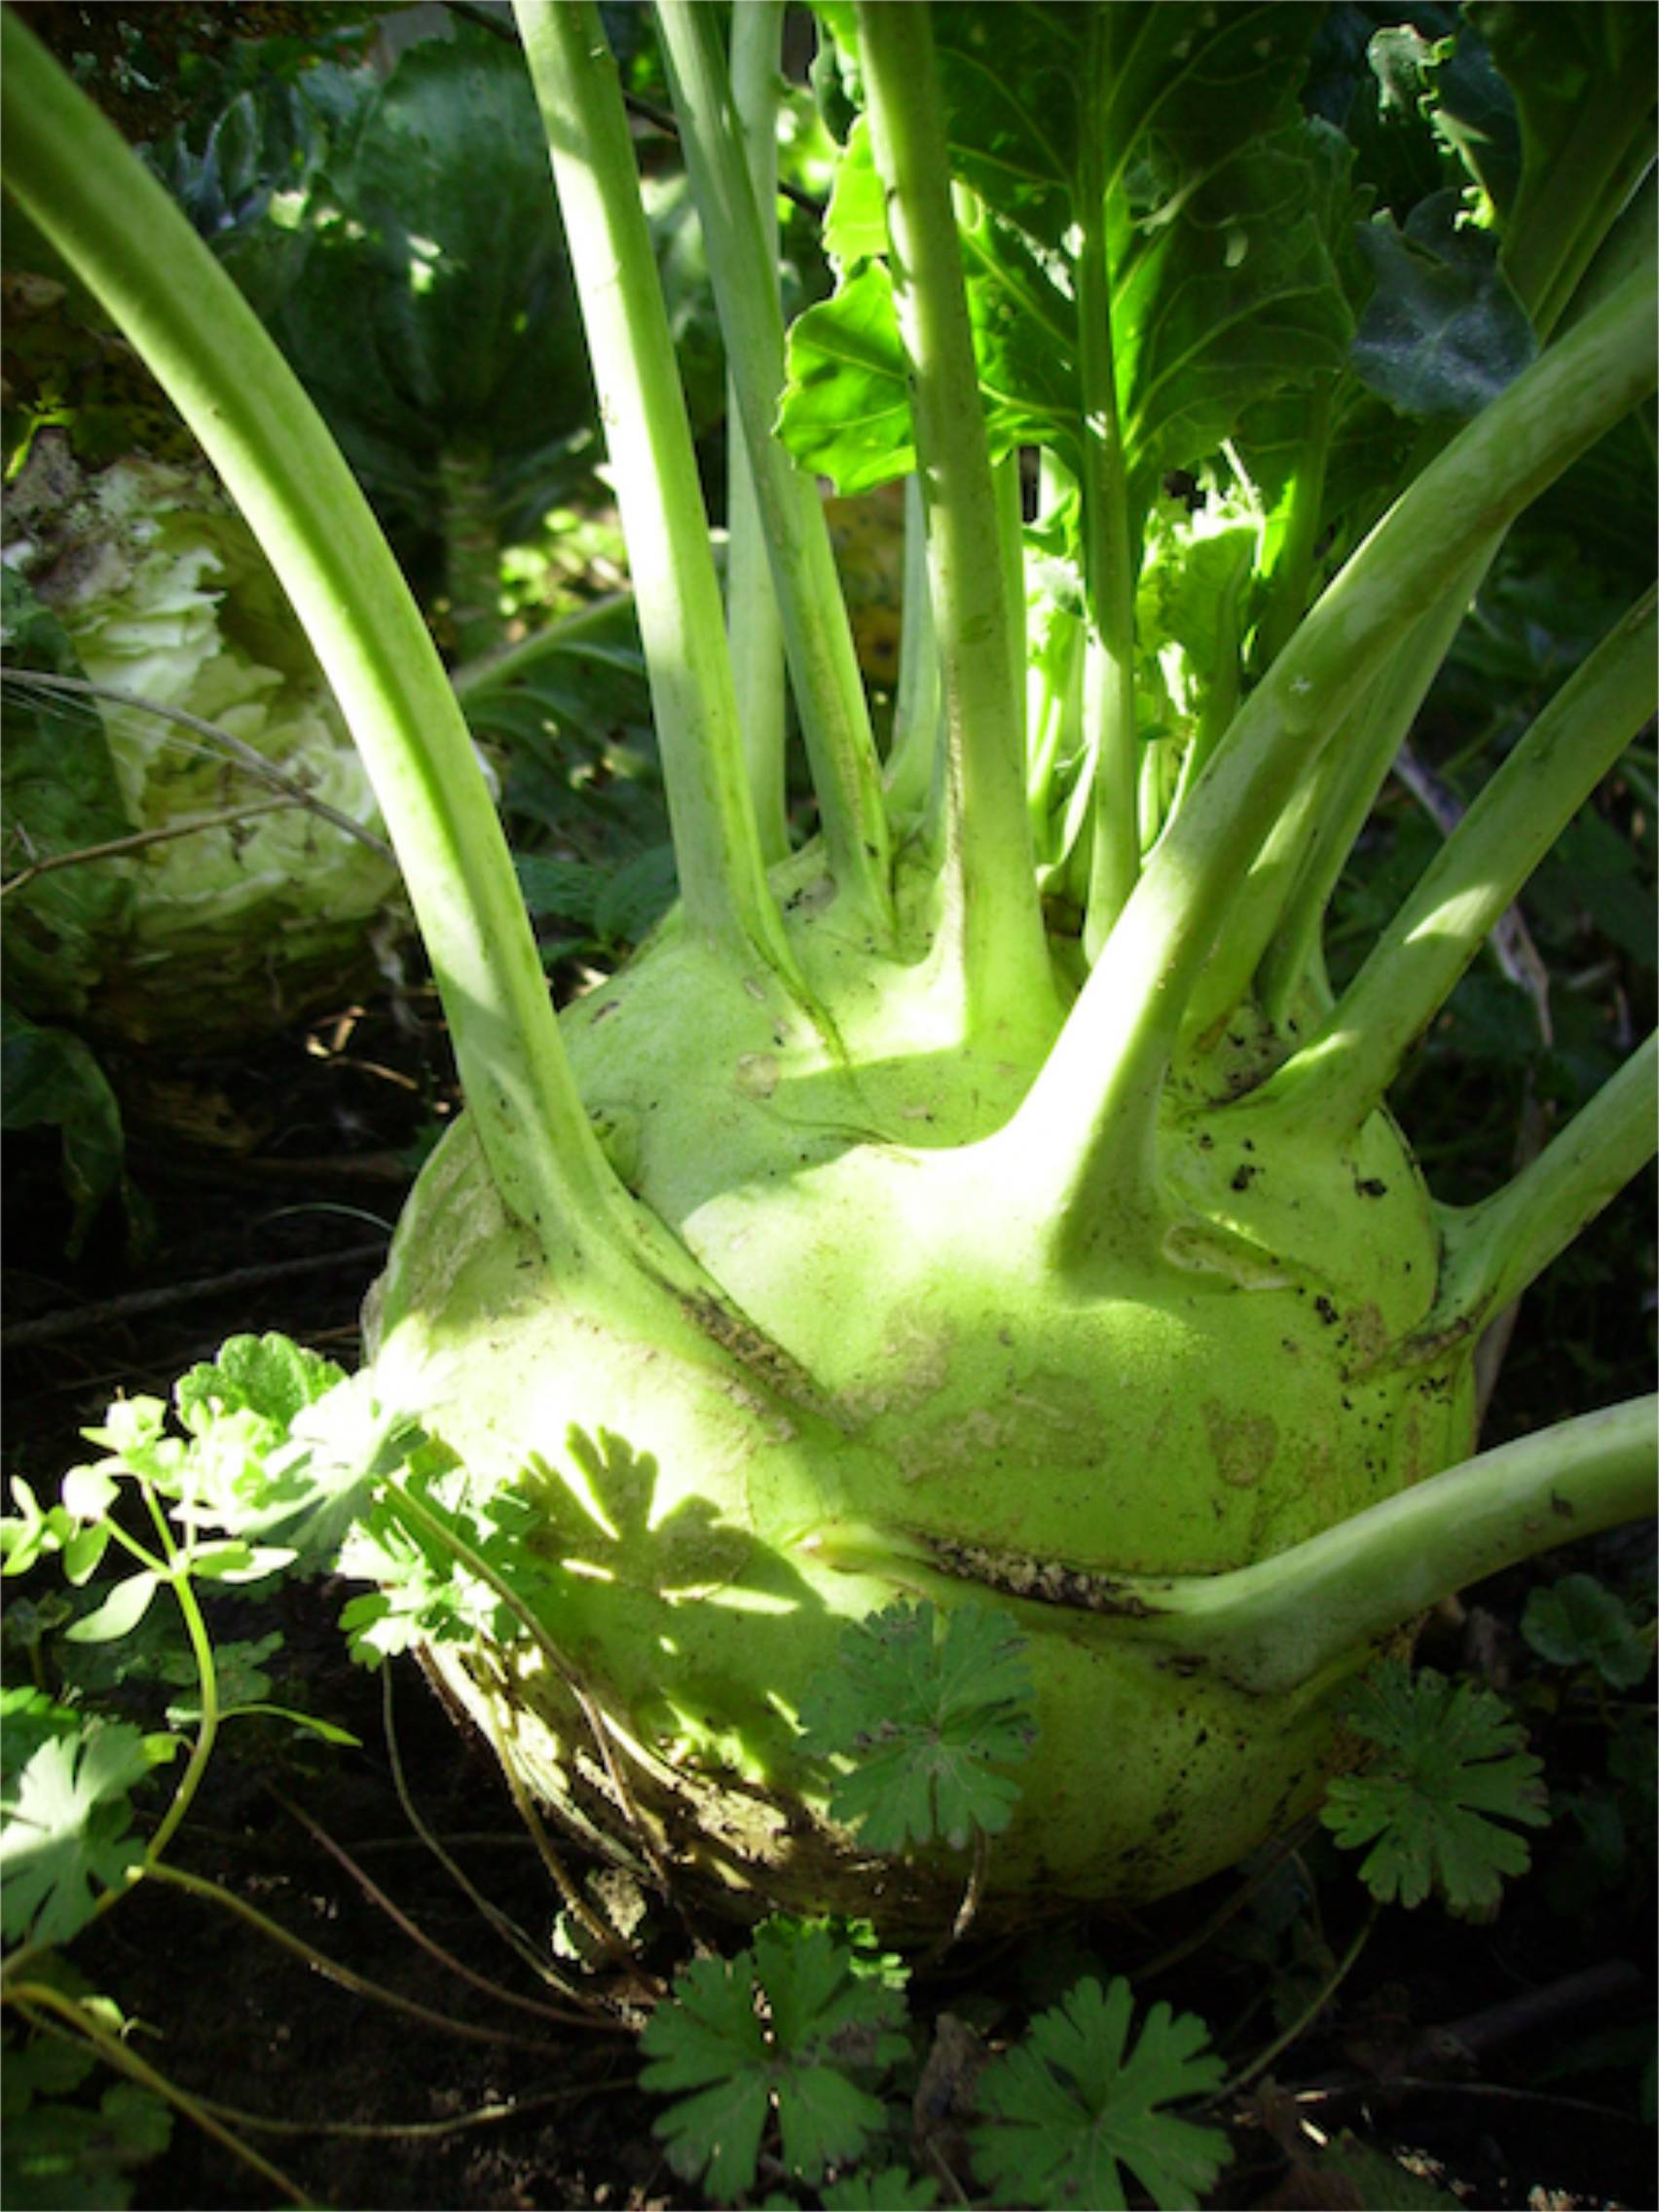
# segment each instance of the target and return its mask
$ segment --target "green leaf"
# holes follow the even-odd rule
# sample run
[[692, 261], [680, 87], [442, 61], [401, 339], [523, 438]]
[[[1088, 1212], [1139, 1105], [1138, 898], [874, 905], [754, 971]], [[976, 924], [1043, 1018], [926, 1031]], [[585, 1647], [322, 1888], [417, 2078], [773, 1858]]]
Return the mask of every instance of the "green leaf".
[[1523, 1873], [1530, 1862], [1528, 1844], [1505, 1822], [1539, 1827], [1549, 1821], [1539, 1760], [1525, 1750], [1525, 1732], [1497, 1696], [1471, 1682], [1452, 1683], [1430, 1668], [1414, 1677], [1402, 1663], [1390, 1661], [1358, 1687], [1349, 1705], [1349, 1725], [1380, 1749], [1371, 1771], [1333, 1782], [1320, 1817], [1345, 1849], [1373, 1845], [1359, 1872], [1376, 1899], [1415, 1908], [1434, 1890], [1454, 1916], [1476, 1917], [1496, 1909], [1503, 1877]]
[[97, 2104], [66, 2101], [94, 2072], [91, 2050], [43, 2035], [18, 2048], [7, 2047], [3, 2072], [4, 2131], [0, 2135], [0, 2192], [7, 2206], [20, 2212], [116, 2212], [132, 2203], [134, 2171], [166, 2149], [171, 2137], [171, 2113], [163, 2099], [134, 2083], [119, 2082], [106, 2085]]
[[1103, 1994], [1098, 1980], [1084, 1978], [1060, 2006], [1038, 2016], [1022, 2043], [987, 2066], [979, 2081], [979, 2104], [988, 2119], [973, 2132], [975, 2167], [998, 2204], [1093, 2207], [1119, 2212], [1126, 2205], [1124, 2168], [1166, 2212], [1196, 2205], [1212, 2186], [1228, 2158], [1227, 2138], [1161, 2108], [1215, 2089], [1226, 2072], [1220, 2057], [1207, 2051], [1208, 2028], [1195, 2013], [1175, 2015], [1161, 2002], [1147, 2013], [1132, 2050], [1126, 2050], [1134, 2002], [1128, 1982], [1116, 1976]]
[[1349, 361], [1361, 381], [1401, 412], [1417, 419], [1462, 420], [1479, 412], [1537, 355], [1530, 324], [1499, 269], [1495, 237], [1462, 222], [1459, 195], [1446, 191], [1413, 208], [1402, 231], [1384, 219], [1361, 228], [1357, 235], [1377, 281], [1354, 337]]
[[343, 1371], [334, 1363], [276, 1332], [257, 1337], [240, 1336], [226, 1340], [214, 1361], [196, 1364], [175, 1384], [174, 1400], [186, 1430], [199, 1434], [228, 1414], [246, 1409], [285, 1431], [303, 1409], [317, 1402], [345, 1379]]
[[65, 1579], [74, 1587], [84, 1586], [97, 1570], [112, 1538], [113, 1530], [109, 1523], [101, 1522], [95, 1525], [79, 1527], [63, 1545], [63, 1568]]
[[19, 1685], [0, 1690], [0, 1793], [9, 1798], [10, 1780], [20, 1773], [41, 1745], [78, 1733], [85, 1716], [54, 1700], [48, 1693], [29, 1685]]
[[1652, 160], [1652, 98], [1659, 17], [1646, 3], [1537, 8], [1509, 0], [1474, 0], [1466, 14], [1515, 95], [1523, 159], [1520, 181], [1503, 220], [1505, 262], [1530, 312], [1554, 322], [1597, 243]]
[[662, 916], [678, 895], [679, 881], [673, 846], [664, 843], [637, 855], [605, 883], [595, 904], [594, 924], [603, 942], [614, 948], [636, 944]]
[[1592, 1666], [1613, 1689], [1630, 1689], [1644, 1678], [1654, 1662], [1651, 1641], [1642, 1637], [1624, 1603], [1594, 1576], [1575, 1572], [1551, 1586], [1534, 1588], [1529, 1596], [1521, 1622], [1522, 1634], [1534, 1651], [1554, 1665], [1565, 1667]]
[[219, 1563], [227, 1574], [267, 1571], [285, 1551], [291, 1567], [304, 1573], [331, 1568], [344, 1539], [387, 1480], [420, 1449], [424, 1438], [417, 1423], [380, 1404], [366, 1372], [347, 1381], [333, 1364], [278, 1336], [231, 1340], [214, 1366], [197, 1368], [177, 1385], [181, 1417], [194, 1432], [184, 1478], [188, 1504], [180, 1514], [192, 1524], [228, 1531], [256, 1545], [245, 1561]]
[[862, 1841], [872, 1851], [891, 1853], [940, 1839], [964, 1849], [977, 1831], [991, 1835], [1007, 1825], [1019, 1791], [1002, 1769], [1027, 1757], [1037, 1737], [1023, 1641], [1005, 1615], [970, 1604], [951, 1608], [939, 1629], [933, 1605], [901, 1603], [843, 1632], [838, 1648], [839, 1665], [803, 1703], [800, 1718], [805, 1748], [811, 1755], [848, 1757], [858, 1762], [836, 1785], [830, 1802], [834, 1817], [862, 1826]]
[[[0, 759], [0, 834], [4, 847], [4, 873], [10, 876], [31, 862], [57, 857], [120, 838], [133, 830], [97, 706], [33, 689], [20, 678], [6, 684], [6, 744]], [[70, 865], [54, 869], [9, 896], [0, 970], [7, 999], [23, 1014], [79, 1014], [102, 973], [105, 944], [131, 904], [131, 888], [117, 870]], [[0, 629], [10, 669], [81, 679], [84, 675], [66, 631], [10, 565], [0, 574]]]
[[514, 866], [529, 911], [536, 918], [555, 917], [592, 929], [605, 878], [600, 870], [587, 863], [539, 854], [514, 854]]
[[1330, 2200], [1382, 2212], [1456, 2212], [1462, 2199], [1382, 2151], [1368, 2145], [1346, 2128], [1310, 2165], [1309, 2180], [1330, 2192]]
[[[62, 1186], [70, 1203], [71, 1219], [65, 1249], [70, 1258], [77, 1256], [103, 1202], [114, 1192], [126, 1192], [124, 1128], [118, 1103], [102, 1069], [86, 1043], [64, 1030], [33, 1024], [10, 1004], [0, 1004], [0, 1126], [14, 1130], [45, 1125], [59, 1130]], [[65, 868], [63, 876], [87, 872]]]
[[768, 2118], [775, 2107], [783, 2161], [794, 2179], [815, 2184], [830, 2165], [855, 2159], [885, 2123], [885, 2107], [854, 2075], [877, 2079], [905, 2052], [903, 1997], [881, 1980], [856, 1972], [852, 1952], [824, 1930], [773, 1919], [756, 1929], [753, 1944], [729, 1961], [701, 1959], [676, 1977], [673, 2001], [657, 2009], [641, 2039], [649, 2062], [641, 2075], [642, 2087], [656, 2093], [684, 2091], [655, 2124], [677, 2173], [700, 2182], [716, 2200], [728, 2201], [753, 2188]]
[[[934, 17], [953, 171], [979, 197], [960, 224], [970, 310], [993, 452], [1031, 442], [1076, 450], [1081, 434], [1073, 223], [1078, 214], [1085, 132], [1104, 132], [1114, 353], [1127, 464], [1143, 486], [1216, 450], [1249, 404], [1342, 367], [1352, 324], [1334, 258], [1347, 220], [1346, 153], [1338, 133], [1299, 116], [1294, 87], [1317, 13], [1295, 5], [1216, 11], [1175, 0], [1105, 10], [1110, 95], [1101, 116], [1086, 113], [1088, 10], [1029, 2], [1018, 9], [961, 0]], [[904, 359], [885, 268], [874, 258], [848, 265], [836, 293], [793, 326], [781, 432], [798, 461], [833, 478], [845, 495], [913, 468]], [[873, 256], [880, 243], [863, 176], [866, 150], [855, 133], [844, 244]]]
[[[434, 535], [453, 553], [457, 513], [445, 509], [458, 457], [483, 468], [491, 521], [508, 505], [517, 519], [536, 518], [576, 473], [569, 441], [593, 419], [593, 397], [535, 100], [520, 55], [473, 23], [454, 22], [445, 37], [418, 39], [335, 145], [306, 201], [304, 275], [270, 305], [270, 325], [392, 529], [428, 554]], [[240, 282], [249, 273], [231, 256], [228, 265]]]
[[830, 2212], [924, 2212], [938, 2203], [938, 2185], [930, 2178], [918, 2178], [903, 2167], [888, 2166], [875, 2170], [860, 2170], [823, 2188], [821, 2199]]
[[64, 1630], [66, 1641], [94, 1643], [118, 1641], [129, 1635], [143, 1619], [161, 1584], [161, 1578], [152, 1570], [141, 1570], [117, 1582], [100, 1604]]
[[852, 497], [910, 471], [915, 465], [904, 355], [888, 273], [883, 265], [870, 263], [846, 279], [831, 298], [809, 309], [790, 327], [788, 352], [789, 373], [779, 424], [785, 442], [800, 465], [831, 479], [841, 497]]
[[28, 1571], [44, 1555], [61, 1550], [74, 1532], [73, 1519], [59, 1503], [44, 1509], [31, 1486], [20, 1477], [13, 1477], [11, 1488], [16, 1511], [0, 1517], [0, 1557], [5, 1574], [18, 1575]]
[[120, 1885], [144, 1859], [143, 1841], [131, 1831], [129, 1792], [154, 1765], [177, 1752], [176, 1740], [144, 1736], [136, 1727], [92, 1719], [77, 1734], [55, 1736], [41, 1744], [7, 1789], [0, 1810], [0, 1922], [7, 1937], [52, 1945], [67, 1942], [92, 1918], [98, 1892]]

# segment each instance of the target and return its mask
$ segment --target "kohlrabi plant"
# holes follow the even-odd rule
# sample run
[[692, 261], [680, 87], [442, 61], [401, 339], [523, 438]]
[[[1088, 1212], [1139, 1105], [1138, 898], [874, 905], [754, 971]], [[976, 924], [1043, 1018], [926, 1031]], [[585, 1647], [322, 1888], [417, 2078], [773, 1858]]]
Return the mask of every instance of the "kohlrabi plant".
[[[422, 1509], [473, 1535], [422, 1555], [364, 1531], [348, 1564], [386, 1580], [380, 1615], [488, 1732], [518, 1782], [616, 1856], [743, 1909], [858, 1910], [889, 1931], [948, 1929], [970, 1884], [987, 1919], [1168, 1892], [1225, 1866], [1306, 1812], [1362, 1752], [1351, 1679], [1438, 1597], [1510, 1560], [1649, 1510], [1653, 1405], [1616, 1406], [1472, 1456], [1482, 1334], [1648, 1157], [1655, 1104], [1652, 1042], [1508, 1184], [1472, 1208], [1436, 1202], [1386, 1102], [1392, 1081], [1522, 884], [1654, 709], [1654, 597], [1631, 607], [1518, 742], [1352, 976], [1326, 973], [1322, 917], [1393, 759], [1510, 524], [1652, 392], [1651, 11], [1474, 7], [1456, 47], [1389, 48], [1386, 127], [1416, 129], [1426, 180], [1374, 213], [1344, 132], [1301, 97], [1324, 10], [1236, 5], [824, 5], [819, 78], [843, 147], [826, 232], [837, 289], [785, 331], [764, 185], [781, 9], [660, 0], [656, 17], [723, 329], [741, 434], [726, 594], [720, 592], [614, 63], [588, 0], [519, 0], [517, 22], [547, 137], [631, 559], [678, 863], [680, 902], [625, 969], [556, 1021], [465, 723], [352, 480], [257, 322], [162, 192], [15, 20], [6, 21], [5, 181], [173, 394], [281, 575], [365, 756], [445, 1000], [469, 1111], [423, 1171], [371, 1306], [369, 1392], [443, 1450]], [[847, 489], [910, 476], [904, 636], [890, 744], [875, 744], [821, 510], [819, 474]], [[847, 1786], [849, 1764], [894, 1738], [824, 1693], [851, 1624], [889, 1619], [895, 1730], [932, 1766], [914, 1822]], [[784, 723], [765, 659], [774, 608], [817, 805], [816, 834], [792, 848], [781, 804]], [[1480, 32], [1489, 114], [1471, 126], [1453, 63]], [[433, 1579], [471, 1558], [475, 1602], [439, 1603]]]

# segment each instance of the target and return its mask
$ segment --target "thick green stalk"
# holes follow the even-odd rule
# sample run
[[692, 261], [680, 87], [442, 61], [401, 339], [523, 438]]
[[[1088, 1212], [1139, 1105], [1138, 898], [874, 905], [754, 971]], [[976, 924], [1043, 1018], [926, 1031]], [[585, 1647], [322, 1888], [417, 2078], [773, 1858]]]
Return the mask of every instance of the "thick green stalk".
[[[726, 606], [737, 703], [763, 860], [770, 866], [790, 851], [786, 787], [786, 698], [783, 629], [772, 582], [767, 539], [745, 438], [728, 438]], [[732, 95], [763, 240], [775, 269], [777, 164], [776, 126], [784, 0], [747, 0], [731, 16], [731, 74]], [[728, 422], [740, 422], [740, 399], [735, 379], [727, 373]]]
[[1570, 1537], [1588, 1535], [1651, 1513], [1659, 1456], [1654, 1428], [1659, 1400], [1648, 1398], [1588, 1415], [1481, 1454], [1266, 1561], [1203, 1579], [1113, 1578], [1112, 1599], [1129, 1613], [1114, 1630], [1190, 1654], [1248, 1690], [1271, 1695], [1300, 1686], [1456, 1591]]
[[452, 658], [463, 664], [485, 654], [498, 641], [501, 627], [495, 604], [499, 587], [498, 528], [489, 455], [484, 447], [468, 443], [448, 447], [439, 457], [437, 471]]
[[1386, 1091], [1414, 1042], [1423, 1033], [1520, 888], [1654, 710], [1658, 690], [1656, 595], [1651, 589], [1621, 620], [1541, 714], [1490, 781], [1422, 876], [1319, 1030], [1252, 1100], [1252, 1111], [1278, 1106], [1326, 1127], [1354, 1128]]
[[952, 835], [962, 873], [963, 949], [971, 1026], [982, 1036], [998, 1031], [1010, 1042], [1048, 1034], [1054, 999], [1025, 809], [1022, 672], [1013, 665], [1003, 568], [996, 556], [998, 521], [953, 206], [929, 10], [908, 0], [858, 0], [861, 53], [876, 164], [886, 187], [895, 296], [912, 377], [912, 414], [929, 527], [932, 601], [940, 647]]
[[514, 646], [463, 663], [450, 673], [455, 695], [464, 702], [505, 688], [535, 672], [543, 662], [567, 654], [592, 653], [598, 659], [611, 659], [639, 653], [638, 624], [632, 592], [618, 591], [589, 603], [538, 629]]
[[1659, 1102], [1659, 1044], [1651, 1035], [1531, 1163], [1493, 1196], [1467, 1209], [1447, 1209], [1441, 1280], [1435, 1306], [1413, 1342], [1428, 1357], [1446, 1339], [1470, 1334], [1518, 1297], [1653, 1157]]
[[796, 465], [771, 428], [785, 381], [785, 340], [774, 255], [766, 249], [721, 55], [719, 12], [687, 0], [658, 0], [657, 13], [683, 151], [697, 204], [772, 573], [796, 705], [812, 773], [830, 869], [842, 896], [884, 926], [891, 916], [889, 835], [878, 762], [853, 640], [816, 481]]
[[600, 1234], [632, 1249], [641, 1218], [605, 1161], [569, 1070], [509, 857], [465, 726], [424, 625], [366, 503], [315, 410], [241, 296], [166, 193], [9, 11], [3, 18], [4, 181], [34, 221], [108, 310], [189, 424], [260, 541], [312, 642], [368, 768], [439, 984], [468, 1102], [502, 1203], [549, 1243]]
[[912, 474], [905, 480], [902, 625], [899, 672], [886, 778], [889, 809], [896, 824], [919, 823], [928, 815], [934, 796], [940, 749], [941, 704], [938, 648], [930, 597], [925, 508], [919, 480]]
[[[1084, 736], [1094, 760], [1092, 843], [1084, 940], [1087, 957], [1093, 962], [1131, 894], [1140, 869], [1138, 787], [1141, 762], [1136, 729], [1134, 665], [1135, 588], [1125, 463], [1118, 400], [1107, 249], [1105, 147], [1098, 131], [1084, 132], [1077, 194], [1082, 235], [1076, 255], [1083, 443], [1080, 475], [1084, 562], [1088, 609], [1084, 684]], [[1104, 10], [1089, 10], [1087, 114], [1109, 111], [1108, 24]]]
[[635, 588], [686, 923], [740, 964], [757, 958], [788, 979], [794, 966], [766, 879], [739, 723], [721, 600], [678, 368], [638, 184], [638, 173], [615, 64], [592, 0], [518, 0], [516, 14], [545, 130], [583, 318]]
[[1659, 274], [1641, 271], [1521, 376], [1445, 449], [1398, 500], [1326, 592], [1246, 703], [1156, 850], [1034, 1088], [1003, 1136], [1039, 1209], [1057, 1222], [1061, 1247], [1084, 1250], [1129, 1207], [1155, 1228], [1157, 1106], [1181, 1025], [1254, 859], [1328, 741], [1400, 643], [1456, 581], [1476, 552], [1653, 387], [1652, 328]]
[[[1551, 334], [1619, 214], [1653, 160], [1653, 55], [1637, 51], [1625, 68], [1600, 68], [1579, 97], [1574, 128], [1554, 149], [1549, 166], [1530, 165], [1519, 201], [1506, 223], [1500, 263], [1540, 337]], [[1604, 21], [1616, 12], [1604, 10]]]
[[1258, 626], [1254, 656], [1256, 668], [1266, 670], [1292, 636], [1307, 612], [1312, 593], [1314, 551], [1323, 523], [1326, 475], [1333, 428], [1334, 376], [1318, 378], [1307, 401], [1307, 431], [1289, 494], [1289, 510], [1270, 578], [1268, 607]]
[[1196, 1033], [1224, 1018], [1253, 983], [1269, 1017], [1281, 1021], [1292, 1006], [1322, 932], [1328, 901], [1471, 602], [1495, 548], [1484, 545], [1441, 599], [1398, 646], [1296, 793], [1265, 843], [1236, 901], [1227, 935], [1194, 998], [1188, 1028]]

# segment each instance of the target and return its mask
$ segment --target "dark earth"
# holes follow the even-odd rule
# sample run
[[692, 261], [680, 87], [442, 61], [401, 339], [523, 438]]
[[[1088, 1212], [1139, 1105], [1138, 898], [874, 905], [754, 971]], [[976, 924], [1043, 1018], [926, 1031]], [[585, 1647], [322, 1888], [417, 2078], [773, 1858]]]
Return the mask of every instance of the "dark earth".
[[[345, 1586], [289, 1589], [270, 1621], [285, 1638], [274, 1695], [352, 1731], [360, 1749], [333, 1749], [263, 1720], [232, 1729], [172, 1859], [215, 1880], [347, 1969], [445, 2017], [448, 2027], [410, 2017], [333, 1982], [215, 1904], [147, 1884], [74, 1948], [75, 1965], [135, 2023], [130, 2046], [187, 2092], [238, 2109], [230, 2123], [316, 2203], [339, 2207], [649, 2206], [702, 2202], [666, 2165], [627, 2028], [535, 2017], [522, 2001], [553, 2004], [417, 1836], [395, 1786], [379, 1679], [349, 1663], [336, 1625]], [[359, 1312], [424, 1135], [452, 1109], [447, 1051], [431, 998], [419, 995], [312, 1022], [229, 1063], [169, 1063], [165, 1084], [125, 1069], [133, 1178], [152, 1215], [147, 1249], [133, 1253], [114, 1208], [72, 1263], [51, 1135], [6, 1138], [6, 1466], [47, 1492], [81, 1453], [76, 1432], [120, 1392], [158, 1392], [235, 1333], [278, 1329], [350, 1366]], [[1212, 2203], [1235, 2205], [1645, 2206], [1655, 2203], [1651, 2130], [1639, 2115], [1641, 2048], [1653, 2009], [1651, 1855], [1643, 1829], [1592, 1867], [1579, 1824], [1559, 1817], [1493, 1925], [1465, 1926], [1436, 1909], [1385, 1912], [1335, 1999], [1232, 2102], [1234, 2163]], [[1072, 1922], [1019, 1946], [962, 1946], [912, 1985], [914, 2017], [968, 2022], [937, 2032], [909, 2158], [958, 2203], [971, 2186], [948, 2112], [952, 2054], [1011, 2032], [1084, 1971], [1129, 1972], [1140, 1996], [1201, 2011], [1236, 2073], [1265, 2054], [1363, 1924], [1367, 1899], [1326, 1838], [1312, 1833], [1250, 1891], [1236, 1872], [1133, 1919]], [[396, 1742], [419, 1819], [540, 1950], [550, 1943], [560, 1901], [486, 1749], [459, 1732], [412, 1665], [392, 1670]], [[1523, 1689], [1537, 1670], [1515, 1628], [1530, 1584], [1579, 1565], [1640, 1589], [1647, 1539], [1624, 1536], [1498, 1579], [1426, 1631], [1425, 1655]], [[183, 2120], [167, 2151], [137, 2173], [134, 2202], [144, 2207], [265, 2206], [278, 2192]], [[1510, 1430], [1581, 1408], [1583, 1359], [1562, 1356], [1560, 1308], [1540, 1294], [1510, 1351]], [[1532, 1733], [1557, 1796], [1597, 1786], [1609, 1720], [1592, 1705], [1532, 1702]], [[1641, 1333], [1628, 1297], [1590, 1269], [1573, 1292], [1573, 1328], [1610, 1371]], [[1407, 2157], [1395, 2184], [1448, 2194], [1379, 2194], [1314, 2162], [1305, 2122]], [[718, 1931], [690, 1931], [665, 1910], [645, 1964], [663, 1976]], [[364, 1893], [380, 1886], [405, 1923], [521, 2003], [470, 1987]], [[1244, 1895], [1244, 1906], [1196, 1945], [1190, 1939]]]

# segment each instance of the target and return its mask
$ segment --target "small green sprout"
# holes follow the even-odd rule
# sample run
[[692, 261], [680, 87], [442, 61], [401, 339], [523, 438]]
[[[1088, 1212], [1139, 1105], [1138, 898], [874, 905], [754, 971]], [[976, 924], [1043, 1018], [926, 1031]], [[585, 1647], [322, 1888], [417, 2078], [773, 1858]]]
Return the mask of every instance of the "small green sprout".
[[1502, 1877], [1524, 1874], [1530, 1862], [1529, 1844], [1504, 1822], [1539, 1827], [1549, 1821], [1540, 1761], [1525, 1749], [1525, 1731], [1497, 1697], [1473, 1682], [1453, 1683], [1430, 1668], [1413, 1677], [1400, 1662], [1389, 1662], [1356, 1690], [1348, 1712], [1351, 1727], [1381, 1749], [1370, 1772], [1333, 1782], [1320, 1817], [1343, 1847], [1373, 1846], [1358, 1871], [1376, 1899], [1415, 1908], [1434, 1891], [1455, 1917], [1482, 1917], [1497, 1908]]

